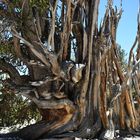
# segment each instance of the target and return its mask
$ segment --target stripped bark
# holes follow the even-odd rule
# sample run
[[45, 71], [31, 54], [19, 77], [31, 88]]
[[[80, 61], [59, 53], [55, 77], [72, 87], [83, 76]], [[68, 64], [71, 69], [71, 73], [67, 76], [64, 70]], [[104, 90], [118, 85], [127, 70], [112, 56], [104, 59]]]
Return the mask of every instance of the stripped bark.
[[[134, 133], [134, 131], [138, 131], [138, 132], [134, 134], [139, 134], [138, 129], [140, 122], [140, 73], [139, 69], [140, 65], [140, 51], [139, 47], [140, 41], [139, 30], [140, 22], [138, 19], [138, 33], [135, 41], [130, 51], [129, 60], [125, 74], [122, 68], [117, 50], [116, 34], [118, 25], [122, 12], [122, 6], [120, 10], [113, 8], [112, 1], [108, 0], [108, 2], [104, 18], [102, 24], [98, 28], [98, 14], [99, 0], [78, 0], [74, 1], [70, 0], [53, 0], [49, 1], [50, 6], [43, 11], [36, 4], [32, 5], [29, 0], [26, 0], [20, 3], [22, 10], [19, 19], [12, 24], [11, 27], [13, 38], [13, 43], [16, 56], [20, 61], [24, 63], [29, 70], [28, 76], [21, 76], [13, 63], [7, 61], [5, 57], [0, 58], [0, 69], [4, 73], [8, 73], [10, 77], [9, 80], [5, 80], [10, 89], [14, 89], [14, 93], [22, 95], [34, 102], [39, 110], [42, 117], [42, 121], [23, 129], [18, 132], [11, 133], [6, 137], [17, 137], [23, 139], [31, 139], [62, 138], [67, 137], [71, 138], [75, 137], [92, 139], [98, 137], [101, 131], [109, 129], [114, 135], [115, 129], [126, 130], [130, 133]], [[137, 47], [137, 53], [134, 57], [134, 47]], [[18, 25], [19, 20], [23, 23]], [[7, 135], [3, 135], [0, 137], [4, 137]]]

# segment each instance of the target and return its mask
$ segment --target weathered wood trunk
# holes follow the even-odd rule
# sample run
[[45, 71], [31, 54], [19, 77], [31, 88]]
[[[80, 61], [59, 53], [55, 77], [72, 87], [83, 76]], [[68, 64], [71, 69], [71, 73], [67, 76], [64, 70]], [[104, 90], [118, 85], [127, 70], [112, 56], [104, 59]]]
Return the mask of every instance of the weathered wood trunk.
[[[10, 75], [12, 83], [10, 87], [14, 88], [14, 92], [22, 95], [26, 97], [36, 104], [42, 117], [42, 121], [22, 129], [16, 132], [5, 135], [1, 135], [0, 137], [12, 137], [30, 140], [51, 138], [53, 139], [72, 139], [75, 137], [92, 139], [101, 136], [100, 138], [104, 138], [102, 131], [109, 130], [115, 134], [115, 129], [126, 130], [130, 132], [130, 133], [139, 134], [140, 114], [139, 98], [140, 92], [139, 83], [140, 79], [139, 75], [139, 49], [137, 49], [137, 64], [133, 65], [132, 55], [133, 49], [137, 43], [133, 46], [130, 55], [128, 67], [125, 74], [121, 66], [117, 49], [116, 36], [117, 26], [122, 13], [122, 6], [118, 12], [117, 9], [113, 9], [112, 2], [109, 0], [103, 22], [98, 29], [98, 12], [99, 0], [79, 0], [75, 1], [65, 0], [60, 1], [54, 0], [49, 1], [51, 6], [42, 11], [36, 4], [32, 4], [29, 0], [25, 0], [24, 2], [20, 2], [23, 11], [15, 23], [22, 19], [22, 25], [15, 24], [10, 26], [14, 37], [13, 39], [16, 56], [28, 67], [28, 79], [23, 78], [14, 66], [9, 64], [5, 59], [0, 59], [1, 69]], [[137, 96], [132, 95], [132, 90], [133, 86]], [[134, 98], [137, 99], [138, 108], [134, 103]], [[140, 43], [139, 34], [137, 36], [138, 45]], [[57, 9], [59, 4], [60, 10]]]

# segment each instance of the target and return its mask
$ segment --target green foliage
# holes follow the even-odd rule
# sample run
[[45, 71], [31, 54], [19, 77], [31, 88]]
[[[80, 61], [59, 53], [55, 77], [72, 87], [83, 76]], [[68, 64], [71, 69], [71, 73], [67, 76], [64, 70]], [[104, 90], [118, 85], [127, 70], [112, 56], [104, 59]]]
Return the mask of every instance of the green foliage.
[[122, 49], [120, 45], [117, 45], [117, 52], [119, 56], [118, 56], [120, 60], [121, 65], [124, 71], [126, 69], [127, 65], [127, 61], [126, 57], [127, 55], [124, 49]]
[[13, 56], [15, 54], [14, 49], [12, 44], [7, 43], [3, 44], [1, 42], [0, 47], [0, 54], [1, 56], [4, 55], [12, 54]]
[[13, 94], [14, 93], [9, 92], [9, 93], [0, 94], [0, 122], [0, 126], [10, 126], [18, 124], [22, 125], [23, 124], [26, 122], [28, 122], [29, 123], [32, 119], [37, 120], [41, 119], [37, 109], [35, 105], [28, 100], [26, 99], [21, 96]]
[[41, 10], [41, 12], [47, 8], [49, 7], [49, 1], [47, 0], [30, 0], [30, 4], [32, 7], [36, 7]]
[[36, 121], [41, 119], [41, 117], [38, 111], [36, 106], [31, 101], [24, 97], [20, 95], [16, 94], [14, 94], [12, 90], [11, 90], [7, 84], [6, 85], [2, 85], [6, 82], [3, 82], [7, 79], [8, 81], [9, 76], [7, 74], [3, 74], [2, 70], [1, 72], [0, 70], [0, 79], [1, 83], [0, 84], [0, 127], [4, 127], [3, 126], [7, 127], [17, 125], [17, 124], [21, 126], [26, 123], [30, 123], [31, 120], [35, 120]]
[[[3, 85], [3, 80], [5, 80], [10, 77], [2, 71], [0, 71], [0, 126], [12, 126], [18, 124], [22, 125], [26, 122], [30, 123], [29, 122], [33, 119], [37, 121], [41, 119], [41, 117], [37, 108], [31, 101], [20, 95], [15, 95], [12, 90], [9, 90], [7, 86]], [[2, 22], [1, 27], [2, 29], [0, 33], [0, 58], [4, 59], [9, 63], [13, 65], [20, 73], [22, 75], [26, 73], [27, 75], [27, 68], [24, 64], [15, 54], [13, 39], [11, 32], [11, 27], [12, 23], [17, 23], [18, 27], [22, 27], [23, 25], [24, 19], [26, 22], [26, 18], [30, 18], [31, 14], [27, 15], [30, 17], [23, 17], [22, 12], [22, 7], [23, 1], [21, 0], [14, 0], [10, 1], [7, 1], [3, 2], [4, 6], [0, 7], [1, 13], [0, 19]], [[43, 12], [44, 11], [49, 7], [49, 3], [48, 0], [29, 0], [31, 12], [33, 7], [36, 7], [39, 13]]]

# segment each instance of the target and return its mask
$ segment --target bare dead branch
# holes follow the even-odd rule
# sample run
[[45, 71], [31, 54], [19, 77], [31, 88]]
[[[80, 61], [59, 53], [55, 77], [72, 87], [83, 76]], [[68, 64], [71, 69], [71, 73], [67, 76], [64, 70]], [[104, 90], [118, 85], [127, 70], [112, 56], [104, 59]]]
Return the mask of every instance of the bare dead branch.
[[53, 52], [55, 48], [54, 45], [54, 39], [55, 25], [55, 17], [57, 5], [58, 1], [56, 0], [54, 5], [54, 9], [53, 7], [50, 3], [50, 7], [52, 15], [51, 28], [48, 39], [48, 47], [52, 46], [51, 47], [51, 49]]
[[39, 61], [40, 60], [48, 67], [50, 67], [50, 65], [46, 58], [43, 54], [38, 52], [31, 43], [26, 40], [18, 34], [16, 30], [13, 28], [12, 27], [12, 32], [14, 36], [23, 41], [29, 48], [38, 59], [39, 57]]

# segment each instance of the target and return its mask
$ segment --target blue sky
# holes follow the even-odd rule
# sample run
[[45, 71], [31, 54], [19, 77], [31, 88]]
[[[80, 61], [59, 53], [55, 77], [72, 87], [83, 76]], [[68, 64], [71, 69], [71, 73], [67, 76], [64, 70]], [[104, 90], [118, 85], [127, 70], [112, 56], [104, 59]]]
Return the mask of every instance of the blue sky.
[[[123, 1], [122, 5], [123, 9], [123, 12], [122, 17], [119, 23], [117, 34], [117, 43], [120, 44], [123, 49], [126, 50], [126, 53], [129, 53], [129, 51], [134, 42], [137, 30], [137, 16], [139, 5], [139, 0], [121, 0]], [[99, 22], [101, 18], [103, 18], [104, 13], [105, 11], [105, 7], [107, 4], [107, 0], [100, 0], [99, 13]], [[120, 0], [114, 0], [114, 5], [120, 6]]]

